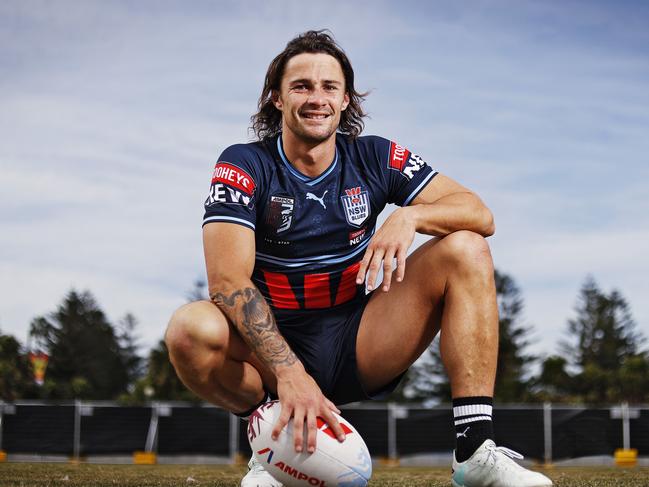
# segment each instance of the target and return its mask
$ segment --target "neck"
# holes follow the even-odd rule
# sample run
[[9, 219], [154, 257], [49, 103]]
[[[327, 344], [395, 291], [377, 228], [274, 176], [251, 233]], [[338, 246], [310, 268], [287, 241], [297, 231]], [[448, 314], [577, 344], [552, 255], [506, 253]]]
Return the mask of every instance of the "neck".
[[282, 144], [285, 155], [291, 164], [300, 172], [310, 177], [316, 177], [323, 173], [330, 165], [334, 159], [336, 148], [335, 144], [336, 138], [335, 132], [327, 139], [323, 141], [311, 142], [297, 137], [289, 130], [282, 131]]

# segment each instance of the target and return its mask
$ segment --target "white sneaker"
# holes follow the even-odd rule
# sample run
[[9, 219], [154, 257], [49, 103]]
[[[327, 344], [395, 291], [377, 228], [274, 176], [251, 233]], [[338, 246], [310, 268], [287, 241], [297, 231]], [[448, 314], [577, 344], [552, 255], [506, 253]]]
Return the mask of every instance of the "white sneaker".
[[457, 462], [454, 454], [452, 472], [452, 487], [544, 487], [553, 485], [551, 480], [540, 473], [526, 469], [515, 462], [512, 458], [522, 459], [523, 455], [503, 447], [497, 447], [492, 440], [486, 440], [469, 459], [461, 463]]
[[278, 481], [268, 473], [258, 461], [252, 456], [248, 464], [249, 472], [242, 478], [240, 486], [243, 487], [283, 487], [283, 484]]

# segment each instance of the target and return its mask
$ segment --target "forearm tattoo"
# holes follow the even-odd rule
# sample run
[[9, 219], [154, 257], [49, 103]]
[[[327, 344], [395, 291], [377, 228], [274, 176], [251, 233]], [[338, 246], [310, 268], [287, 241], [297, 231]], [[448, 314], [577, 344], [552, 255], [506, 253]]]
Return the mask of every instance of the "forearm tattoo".
[[274, 317], [268, 305], [258, 289], [248, 287], [234, 292], [229, 295], [216, 292], [210, 294], [210, 299], [217, 305], [236, 327], [246, 342], [263, 362], [267, 364], [273, 371], [278, 367], [293, 364], [298, 360], [278, 330]]

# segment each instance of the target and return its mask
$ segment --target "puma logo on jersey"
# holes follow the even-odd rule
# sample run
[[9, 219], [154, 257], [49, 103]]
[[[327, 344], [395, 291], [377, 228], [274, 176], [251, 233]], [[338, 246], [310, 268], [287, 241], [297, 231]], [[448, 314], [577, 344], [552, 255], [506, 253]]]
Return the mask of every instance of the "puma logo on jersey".
[[306, 199], [309, 200], [314, 200], [319, 202], [325, 210], [327, 209], [326, 205], [324, 202], [324, 198], [328, 191], [326, 189], [321, 198], [315, 195], [315, 194], [310, 192], [306, 193]]

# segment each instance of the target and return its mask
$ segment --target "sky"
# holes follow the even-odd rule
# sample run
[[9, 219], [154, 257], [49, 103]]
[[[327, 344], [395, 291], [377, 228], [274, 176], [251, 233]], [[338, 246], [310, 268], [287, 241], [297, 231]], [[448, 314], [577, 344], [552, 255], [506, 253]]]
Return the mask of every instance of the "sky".
[[0, 330], [26, 342], [31, 319], [52, 312], [71, 289], [90, 290], [114, 324], [129, 311], [138, 319], [137, 333], [143, 352], [161, 339], [172, 311], [185, 302], [195, 280], [205, 277], [201, 237], [203, 206], [215, 161], [222, 150], [232, 144], [252, 140], [248, 130], [268, 64], [293, 36], [308, 29], [329, 28], [352, 60], [358, 89], [371, 91], [364, 106], [370, 115], [364, 132], [392, 139], [424, 157], [432, 166], [478, 193], [495, 215], [497, 233], [489, 239], [496, 267], [515, 279], [525, 303], [523, 323], [534, 329], [528, 351], [542, 356], [557, 353], [583, 283], [590, 274], [605, 292], [617, 288], [629, 302], [639, 330], [649, 336], [649, 185], [649, 3], [637, 1], [347, 1], [309, 2], [287, 1], [135, 1], [0, 1]]

